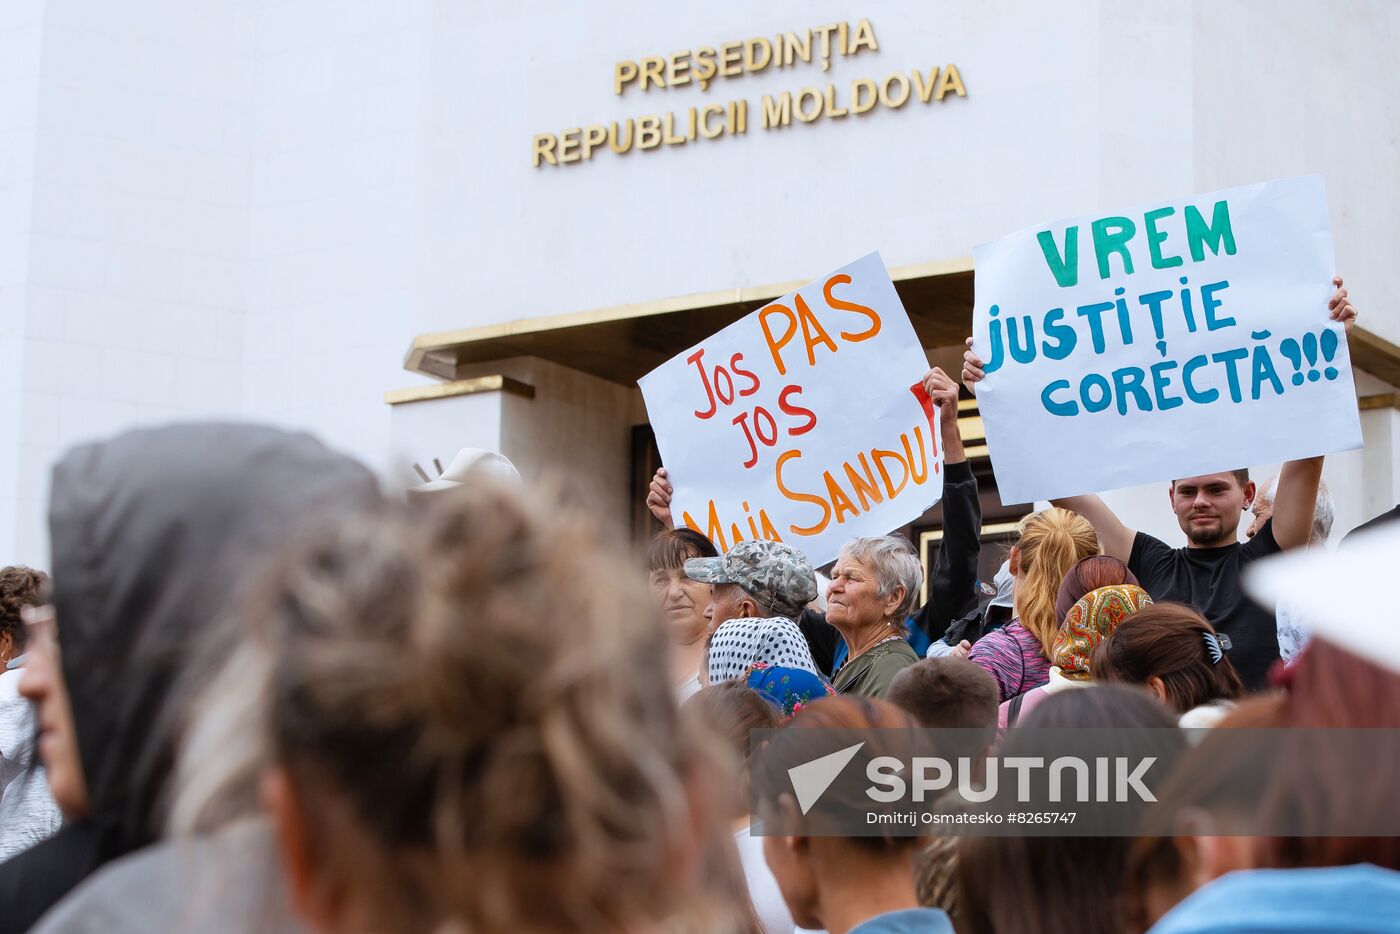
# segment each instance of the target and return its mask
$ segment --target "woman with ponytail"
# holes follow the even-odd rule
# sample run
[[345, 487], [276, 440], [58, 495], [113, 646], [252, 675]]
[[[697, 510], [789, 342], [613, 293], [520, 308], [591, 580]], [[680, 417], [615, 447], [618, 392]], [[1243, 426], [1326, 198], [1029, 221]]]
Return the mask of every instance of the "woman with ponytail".
[[1002, 702], [1049, 681], [1050, 658], [1060, 621], [1055, 614], [1056, 599], [1064, 577], [1078, 561], [1100, 552], [1099, 541], [1091, 525], [1080, 514], [1060, 508], [1052, 508], [1025, 517], [1019, 525], [1019, 538], [1010, 553], [1010, 570], [1014, 580], [1014, 618], [1002, 629], [990, 633], [977, 642], [967, 657], [990, 673], [998, 683]]

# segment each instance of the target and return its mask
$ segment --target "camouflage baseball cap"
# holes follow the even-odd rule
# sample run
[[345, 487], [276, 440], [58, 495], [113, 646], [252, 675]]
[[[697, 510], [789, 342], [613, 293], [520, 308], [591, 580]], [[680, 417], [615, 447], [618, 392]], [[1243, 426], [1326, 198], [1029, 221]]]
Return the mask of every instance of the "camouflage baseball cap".
[[817, 594], [817, 585], [813, 569], [807, 557], [799, 551], [783, 543], [767, 541], [743, 541], [735, 544], [725, 555], [711, 558], [693, 558], [685, 561], [685, 573], [692, 580], [714, 584], [735, 583], [757, 600], [768, 605], [778, 614], [794, 619]]

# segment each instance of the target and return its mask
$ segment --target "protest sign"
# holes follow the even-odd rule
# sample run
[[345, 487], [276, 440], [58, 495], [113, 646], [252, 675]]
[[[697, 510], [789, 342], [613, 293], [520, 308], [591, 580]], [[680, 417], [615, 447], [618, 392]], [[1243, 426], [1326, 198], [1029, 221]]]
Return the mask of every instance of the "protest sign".
[[881, 535], [917, 517], [941, 497], [942, 473], [937, 410], [921, 384], [928, 363], [879, 254], [874, 252], [759, 309], [660, 366], [639, 381], [663, 461], [673, 487], [672, 511], [675, 522], [705, 534], [723, 551], [742, 539], [781, 540], [805, 552], [816, 566], [835, 558], [842, 543], [857, 535]]
[[1334, 265], [1322, 179], [1314, 176], [1265, 183], [1029, 228], [975, 249], [974, 350], [987, 366], [976, 392], [1003, 502], [1030, 502], [1358, 448], [1362, 440], [1344, 328], [1327, 315]]

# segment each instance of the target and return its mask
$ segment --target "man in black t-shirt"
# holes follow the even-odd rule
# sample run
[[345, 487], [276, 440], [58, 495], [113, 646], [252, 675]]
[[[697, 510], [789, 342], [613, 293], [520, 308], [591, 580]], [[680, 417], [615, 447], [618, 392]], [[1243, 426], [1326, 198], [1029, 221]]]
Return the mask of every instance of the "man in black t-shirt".
[[[1187, 548], [1173, 548], [1148, 534], [1128, 529], [1096, 494], [1055, 499], [1052, 504], [1078, 512], [1092, 523], [1105, 553], [1126, 562], [1143, 587], [1156, 601], [1175, 601], [1192, 605], [1232, 642], [1229, 656], [1249, 691], [1266, 688], [1268, 669], [1279, 656], [1275, 610], [1249, 601], [1239, 584], [1242, 570], [1251, 560], [1308, 543], [1324, 458], [1316, 457], [1285, 463], [1279, 476], [1273, 516], [1246, 544], [1237, 542], [1241, 514], [1252, 503], [1256, 490], [1245, 469], [1179, 479], [1170, 486], [1171, 505], [1188, 540]], [[1328, 303], [1329, 319], [1341, 322], [1349, 333], [1358, 315], [1339, 276], [1333, 279], [1335, 290]], [[971, 392], [984, 375], [981, 361], [971, 350], [972, 338], [968, 338], [962, 377]], [[1182, 439], [1186, 443], [1210, 444], [1210, 438]]]
[[1241, 516], [1254, 500], [1255, 486], [1244, 469], [1179, 479], [1170, 484], [1170, 499], [1179, 524], [1189, 543], [1186, 548], [1173, 548], [1150, 535], [1127, 528], [1097, 495], [1078, 496], [1055, 500], [1053, 504], [1079, 512], [1095, 527], [1105, 553], [1125, 561], [1144, 589], [1157, 601], [1174, 601], [1192, 605], [1232, 642], [1228, 654], [1249, 691], [1266, 688], [1268, 670], [1279, 655], [1274, 607], [1262, 607], [1246, 597], [1241, 586], [1241, 571], [1253, 560], [1308, 543], [1323, 460], [1322, 456], [1285, 463], [1278, 481], [1272, 518], [1245, 544], [1237, 541]]

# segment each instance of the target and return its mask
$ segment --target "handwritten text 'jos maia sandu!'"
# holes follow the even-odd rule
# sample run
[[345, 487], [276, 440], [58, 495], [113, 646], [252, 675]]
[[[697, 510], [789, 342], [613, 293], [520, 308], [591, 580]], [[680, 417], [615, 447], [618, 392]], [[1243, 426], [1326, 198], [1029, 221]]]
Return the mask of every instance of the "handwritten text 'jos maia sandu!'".
[[[922, 410], [929, 433], [926, 447], [923, 424], [901, 433], [888, 449], [876, 447], [858, 452], [834, 469], [821, 472], [823, 491], [816, 493], [795, 489], [788, 472], [804, 453], [791, 445], [818, 426], [818, 414], [802, 402], [803, 383], [789, 373], [789, 367], [817, 368], [820, 360], [838, 352], [842, 346], [863, 343], [879, 334], [883, 323], [876, 309], [837, 296], [835, 288], [852, 283], [851, 276], [841, 272], [826, 279], [821, 292], [826, 306], [815, 313], [801, 293], [794, 293], [792, 306], [773, 301], [757, 313], [765, 347], [779, 376], [792, 379], [776, 393], [777, 414], [750, 399], [762, 390], [762, 379], [745, 363], [743, 352], [734, 352], [727, 361], [716, 363], [706, 359], [704, 346], [688, 355], [703, 403], [692, 413], [696, 419], [727, 418], [742, 436], [745, 469], [755, 469], [767, 450], [785, 446], [773, 463], [775, 485], [781, 496], [792, 502], [810, 504], [813, 518], [809, 525], [790, 524], [786, 532], [802, 537], [822, 534], [833, 520], [838, 524], [900, 494], [911, 483], [914, 489], [927, 483], [931, 468], [938, 473], [938, 453], [933, 403], [921, 382], [909, 387]], [[684, 525], [710, 538], [722, 550], [746, 538], [782, 541], [782, 536], [762, 506], [755, 515], [746, 499], [742, 504], [747, 530], [737, 522], [725, 522], [714, 499], [709, 500], [703, 529], [689, 510], [682, 513]], [[803, 353], [800, 357], [790, 346], [800, 337]]]
[[[1237, 326], [1236, 311], [1227, 310], [1222, 295], [1230, 286], [1228, 278], [1196, 285], [1183, 273], [1173, 287], [1143, 292], [1129, 300], [1124, 286], [1113, 289], [1113, 298], [1031, 314], [1005, 314], [998, 304], [989, 305], [989, 349], [984, 372], [991, 374], [1005, 366], [1032, 364], [1038, 357], [1055, 362], [1086, 355], [1081, 333], [1072, 322], [1077, 318], [1095, 355], [1103, 355], [1113, 343], [1128, 348], [1150, 327], [1161, 360], [1149, 366], [1122, 366], [1102, 373], [1080, 366], [1073, 378], [1055, 378], [1040, 391], [1040, 402], [1051, 415], [1066, 417], [1103, 412], [1113, 406], [1121, 417], [1131, 410], [1146, 412], [1222, 402], [1258, 401], [1266, 390], [1281, 396], [1286, 390], [1277, 363], [1292, 364], [1291, 387], [1339, 378], [1339, 370], [1331, 365], [1339, 345], [1339, 335], [1320, 318], [1317, 332], [1286, 337], [1271, 348], [1269, 330], [1250, 330], [1250, 342], [1213, 353], [1197, 353], [1183, 360], [1168, 355], [1168, 334], [1211, 332]], [[1132, 217], [1114, 216], [1093, 220], [1088, 236], [1100, 281], [1111, 277], [1115, 259], [1123, 276], [1135, 274], [1135, 258], [1141, 268], [1144, 250], [1151, 270], [1186, 269], [1183, 248], [1194, 264], [1204, 261], [1206, 254], [1235, 256], [1237, 245], [1227, 200], [1215, 201], [1209, 217], [1191, 203], [1179, 215], [1173, 206], [1145, 212], [1139, 225]], [[1036, 236], [1047, 267], [1061, 289], [1079, 285], [1082, 232], [1076, 224], [1060, 232], [1041, 230]]]
[[[834, 23], [808, 29], [726, 42], [673, 53], [615, 62], [613, 85], [616, 95], [695, 85], [705, 92], [712, 81], [812, 63], [816, 57], [827, 71], [834, 56], [848, 57], [880, 51], [874, 28], [867, 18], [853, 23]], [[750, 107], [748, 99], [730, 99], [677, 110], [591, 124], [532, 136], [531, 165], [559, 166], [588, 161], [600, 152], [620, 155], [748, 134]], [[925, 105], [968, 95], [959, 67], [951, 64], [895, 72], [881, 79], [858, 77], [849, 82], [762, 95], [755, 112], [757, 125], [765, 131], [791, 127], [794, 117], [800, 124], [863, 115], [881, 107], [895, 111], [915, 100]]]

